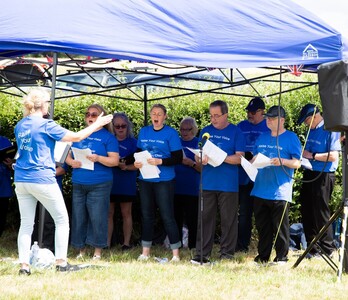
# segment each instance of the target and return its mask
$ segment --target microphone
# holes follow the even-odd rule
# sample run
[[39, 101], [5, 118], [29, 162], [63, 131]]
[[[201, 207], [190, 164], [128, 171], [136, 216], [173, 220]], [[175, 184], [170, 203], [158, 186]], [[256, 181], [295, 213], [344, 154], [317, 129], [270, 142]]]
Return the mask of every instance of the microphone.
[[201, 147], [206, 141], [207, 140], [210, 138], [210, 134], [207, 132], [203, 134], [202, 137], [201, 141], [197, 144]]

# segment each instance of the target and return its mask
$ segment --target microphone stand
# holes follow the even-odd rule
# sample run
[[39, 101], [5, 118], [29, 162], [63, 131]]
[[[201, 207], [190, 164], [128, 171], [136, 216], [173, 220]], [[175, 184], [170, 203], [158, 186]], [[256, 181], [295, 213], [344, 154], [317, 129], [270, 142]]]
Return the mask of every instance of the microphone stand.
[[199, 201], [200, 227], [200, 265], [203, 265], [203, 186], [202, 182], [203, 176], [203, 166], [202, 162], [203, 158], [203, 144], [201, 141], [199, 144], [199, 154], [201, 165], [200, 179], [199, 192], [199, 197], [200, 203]]

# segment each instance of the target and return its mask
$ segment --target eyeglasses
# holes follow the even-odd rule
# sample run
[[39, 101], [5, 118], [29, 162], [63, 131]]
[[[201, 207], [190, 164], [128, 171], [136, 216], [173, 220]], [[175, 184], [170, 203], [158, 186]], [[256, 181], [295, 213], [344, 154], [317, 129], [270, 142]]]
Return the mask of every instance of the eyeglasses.
[[255, 114], [263, 110], [259, 109], [255, 111], [248, 111], [248, 115], [250, 113], [252, 115], [257, 115]]
[[193, 129], [191, 128], [180, 128], [180, 131], [187, 132], [191, 131]]
[[120, 128], [124, 129], [128, 126], [124, 124], [122, 125], [114, 125], [114, 128], [117, 129], [122, 129]]
[[90, 117], [95, 118], [99, 116], [99, 114], [95, 112], [89, 113], [91, 112], [86, 112], [85, 115], [87, 118]]
[[221, 117], [227, 113], [225, 113], [220, 115], [214, 114], [216, 115], [210, 115], [210, 119], [215, 119], [215, 120], [220, 118]]

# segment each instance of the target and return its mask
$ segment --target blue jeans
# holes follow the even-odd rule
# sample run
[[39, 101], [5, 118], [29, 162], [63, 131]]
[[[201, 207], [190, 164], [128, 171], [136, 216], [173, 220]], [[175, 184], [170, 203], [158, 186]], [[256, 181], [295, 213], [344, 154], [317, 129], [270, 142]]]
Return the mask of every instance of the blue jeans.
[[73, 184], [72, 218], [71, 235], [71, 246], [81, 249], [84, 248], [86, 244], [96, 248], [103, 248], [107, 247], [108, 227], [108, 216], [110, 200], [110, 194], [112, 185], [112, 181], [108, 181], [103, 183], [91, 185]]
[[141, 202], [142, 222], [142, 247], [151, 247], [152, 243], [155, 218], [155, 203], [158, 206], [162, 220], [170, 242], [171, 249], [177, 249], [181, 247], [181, 243], [176, 221], [175, 223], [173, 202], [174, 194], [174, 181], [148, 182], [141, 180], [140, 179], [139, 184]]

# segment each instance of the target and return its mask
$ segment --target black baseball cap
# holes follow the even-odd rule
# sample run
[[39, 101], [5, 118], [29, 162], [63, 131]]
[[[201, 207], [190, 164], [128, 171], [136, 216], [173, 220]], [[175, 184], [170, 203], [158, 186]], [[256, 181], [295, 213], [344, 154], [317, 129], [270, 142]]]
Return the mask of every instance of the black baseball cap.
[[285, 118], [286, 114], [286, 113], [283, 107], [281, 106], [273, 106], [268, 109], [267, 113], [263, 114], [267, 117], [276, 117], [281, 116], [279, 117]]
[[255, 98], [251, 99], [249, 103], [245, 109], [248, 111], [253, 112], [258, 110], [259, 109], [265, 109], [265, 105], [264, 101], [261, 98], [257, 97], [253, 97]]
[[299, 125], [303, 123], [306, 119], [307, 117], [315, 115], [315, 114], [320, 112], [319, 108], [316, 105], [312, 104], [306, 104], [301, 110], [300, 115], [297, 122]]

